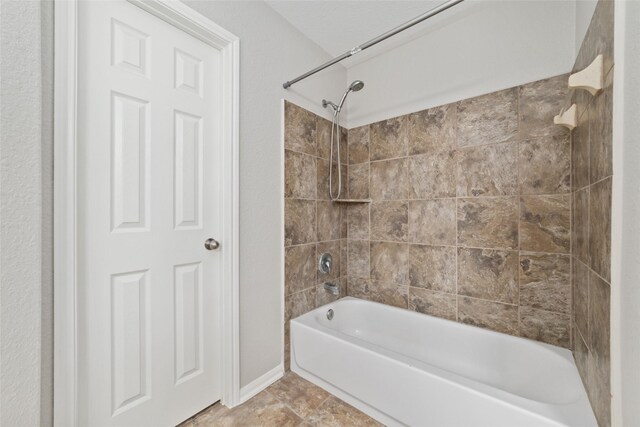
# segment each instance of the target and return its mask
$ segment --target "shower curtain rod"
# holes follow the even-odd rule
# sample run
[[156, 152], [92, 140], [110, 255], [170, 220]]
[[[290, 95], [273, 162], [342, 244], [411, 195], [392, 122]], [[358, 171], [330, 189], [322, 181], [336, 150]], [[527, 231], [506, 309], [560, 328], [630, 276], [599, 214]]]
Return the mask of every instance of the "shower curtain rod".
[[372, 39], [361, 45], [355, 47], [341, 55], [283, 84], [283, 88], [287, 89], [296, 83], [324, 69], [356, 54], [419, 23], [448, 9], [465, 0], [449, 0], [405, 23], [379, 36]]

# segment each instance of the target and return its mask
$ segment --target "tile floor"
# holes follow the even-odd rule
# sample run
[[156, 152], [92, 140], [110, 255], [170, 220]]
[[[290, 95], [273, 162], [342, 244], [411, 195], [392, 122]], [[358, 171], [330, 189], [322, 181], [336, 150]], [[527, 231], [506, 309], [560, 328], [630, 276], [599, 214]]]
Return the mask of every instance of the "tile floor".
[[245, 403], [231, 410], [219, 404], [215, 404], [181, 424], [179, 427], [258, 426], [276, 426], [280, 427], [299, 426], [334, 426], [338, 427], [347, 426], [383, 426], [363, 413], [293, 373], [287, 372], [284, 377]]

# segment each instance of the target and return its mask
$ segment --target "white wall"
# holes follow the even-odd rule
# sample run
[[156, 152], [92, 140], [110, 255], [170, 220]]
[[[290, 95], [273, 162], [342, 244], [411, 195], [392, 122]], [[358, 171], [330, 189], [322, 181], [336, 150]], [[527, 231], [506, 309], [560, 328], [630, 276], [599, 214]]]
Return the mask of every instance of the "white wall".
[[634, 426], [640, 419], [640, 333], [640, 287], [638, 283], [640, 276], [640, 206], [640, 139], [640, 122], [638, 116], [640, 109], [640, 16], [640, 1], [616, 2], [615, 17], [615, 52], [613, 146], [614, 173], [613, 181], [612, 244], [612, 317], [611, 322], [612, 356], [612, 420], [614, 426]]
[[0, 7], [0, 281], [0, 426], [33, 426], [50, 424], [52, 407], [52, 321], [51, 219], [52, 160], [51, 153], [52, 53], [51, 46], [52, 32], [51, 3], [31, 1], [1, 1]]
[[575, 3], [567, 1], [468, 1], [456, 6], [434, 24], [422, 23], [430, 29], [422, 36], [408, 43], [348, 69], [348, 81], [359, 79], [365, 81], [365, 89], [350, 97], [348, 104], [348, 126], [353, 127], [506, 88], [571, 71], [575, 56]]
[[283, 239], [281, 227], [283, 215], [282, 194], [281, 98], [287, 98], [319, 114], [325, 114], [320, 104], [323, 97], [336, 98], [344, 89], [347, 74], [342, 66], [338, 66], [295, 85], [288, 91], [281, 88], [283, 83], [329, 59], [328, 55], [294, 28], [263, 2], [229, 1], [188, 1], [184, 2], [240, 38], [240, 192], [240, 318], [241, 385], [246, 385], [280, 364], [282, 352], [282, 293]]

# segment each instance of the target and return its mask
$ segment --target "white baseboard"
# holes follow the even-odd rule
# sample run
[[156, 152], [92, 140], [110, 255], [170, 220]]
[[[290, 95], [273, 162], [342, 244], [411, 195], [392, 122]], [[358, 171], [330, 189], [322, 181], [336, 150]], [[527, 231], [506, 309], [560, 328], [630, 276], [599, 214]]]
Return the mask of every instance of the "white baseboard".
[[284, 373], [284, 367], [282, 363], [240, 389], [240, 400], [238, 404], [241, 404], [245, 402], [262, 391], [282, 377]]

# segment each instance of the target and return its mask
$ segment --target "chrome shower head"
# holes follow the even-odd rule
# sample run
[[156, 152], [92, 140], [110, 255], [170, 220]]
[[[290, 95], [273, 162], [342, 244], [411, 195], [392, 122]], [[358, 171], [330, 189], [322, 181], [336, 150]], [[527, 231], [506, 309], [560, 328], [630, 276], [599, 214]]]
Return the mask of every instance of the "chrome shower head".
[[349, 87], [350, 92], [351, 91], [357, 91], [361, 90], [364, 86], [364, 82], [360, 80], [355, 80], [354, 83], [353, 81]]
[[359, 91], [364, 87], [364, 83], [360, 80], [356, 80], [350, 84], [349, 88], [345, 92], [340, 102], [336, 111], [341, 111], [343, 105], [349, 93], [353, 91], [355, 92]]

